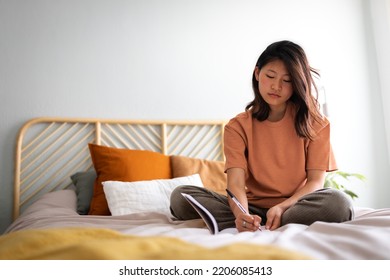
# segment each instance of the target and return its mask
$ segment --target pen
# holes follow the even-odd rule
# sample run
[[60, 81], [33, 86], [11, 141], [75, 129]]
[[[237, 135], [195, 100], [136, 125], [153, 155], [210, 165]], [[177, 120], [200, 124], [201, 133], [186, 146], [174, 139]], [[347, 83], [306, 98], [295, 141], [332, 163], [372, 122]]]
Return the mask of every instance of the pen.
[[[233, 201], [243, 213], [248, 214], [248, 213], [242, 205], [238, 200], [233, 194], [230, 190], [226, 189], [227, 192], [230, 197]], [[258, 228], [261, 232], [262, 231], [260, 227]]]

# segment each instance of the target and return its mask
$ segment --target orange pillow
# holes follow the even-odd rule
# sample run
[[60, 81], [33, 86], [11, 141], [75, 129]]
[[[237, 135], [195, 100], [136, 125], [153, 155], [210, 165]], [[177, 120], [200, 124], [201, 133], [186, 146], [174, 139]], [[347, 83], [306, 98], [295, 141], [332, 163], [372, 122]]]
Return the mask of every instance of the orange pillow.
[[95, 144], [89, 144], [89, 148], [92, 160], [97, 176], [94, 185], [94, 189], [89, 212], [88, 215], [110, 215], [110, 213], [103, 189], [102, 182], [110, 180], [117, 181], [123, 181], [127, 182], [160, 179], [171, 179], [170, 157], [157, 152], [141, 150], [135, 150], [115, 148], [97, 145]]
[[205, 187], [209, 189], [222, 194], [226, 194], [227, 180], [227, 176], [225, 172], [224, 173], [225, 163], [222, 161], [217, 161], [207, 160], [181, 156], [171, 156], [171, 161], [172, 177], [180, 177], [187, 176], [198, 173], [200, 176]]

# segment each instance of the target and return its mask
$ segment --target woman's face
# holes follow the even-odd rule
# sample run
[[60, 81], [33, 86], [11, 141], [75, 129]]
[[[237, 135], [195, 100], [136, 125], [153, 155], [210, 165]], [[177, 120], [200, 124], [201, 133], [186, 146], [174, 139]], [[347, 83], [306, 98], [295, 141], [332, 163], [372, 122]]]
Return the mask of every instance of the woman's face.
[[274, 60], [264, 65], [261, 69], [257, 68], [255, 70], [255, 76], [258, 82], [259, 91], [262, 97], [265, 101], [270, 106], [271, 110], [281, 110], [285, 109], [287, 100], [289, 100], [293, 93], [293, 89], [290, 75], [286, 68], [285, 63], [281, 60]]

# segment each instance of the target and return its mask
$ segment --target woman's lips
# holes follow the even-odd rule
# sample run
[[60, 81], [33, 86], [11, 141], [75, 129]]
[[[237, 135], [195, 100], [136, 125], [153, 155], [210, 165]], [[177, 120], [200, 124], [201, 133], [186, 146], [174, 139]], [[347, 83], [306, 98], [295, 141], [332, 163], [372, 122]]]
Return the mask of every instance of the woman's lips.
[[275, 93], [269, 93], [268, 95], [272, 98], [280, 98], [281, 96]]

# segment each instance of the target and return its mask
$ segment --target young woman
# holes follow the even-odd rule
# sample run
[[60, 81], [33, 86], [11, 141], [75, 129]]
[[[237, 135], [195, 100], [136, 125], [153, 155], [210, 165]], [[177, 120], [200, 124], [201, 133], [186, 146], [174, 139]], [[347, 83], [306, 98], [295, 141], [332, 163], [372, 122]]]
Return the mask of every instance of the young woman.
[[317, 100], [312, 92], [316, 90], [313, 75], [319, 75], [309, 64], [304, 50], [298, 45], [289, 41], [279, 41], [268, 46], [258, 59], [253, 73], [252, 84], [255, 98], [246, 106], [246, 110], [229, 121], [225, 128], [224, 141], [226, 163], [225, 168], [227, 175], [227, 189], [234, 195], [244, 208], [244, 212], [229, 198], [206, 189], [193, 186], [181, 186], [175, 189], [171, 197], [171, 212], [176, 218], [184, 220], [200, 218], [180, 193], [190, 193], [215, 216], [220, 230], [234, 226], [240, 231], [256, 231], [260, 225], [265, 225], [266, 229], [273, 230], [289, 223], [296, 223], [309, 225], [316, 221], [333, 222], [343, 222], [351, 219], [353, 215], [351, 201], [340, 191], [323, 188], [326, 173], [337, 169], [330, 141], [330, 125], [328, 120], [321, 114]]

